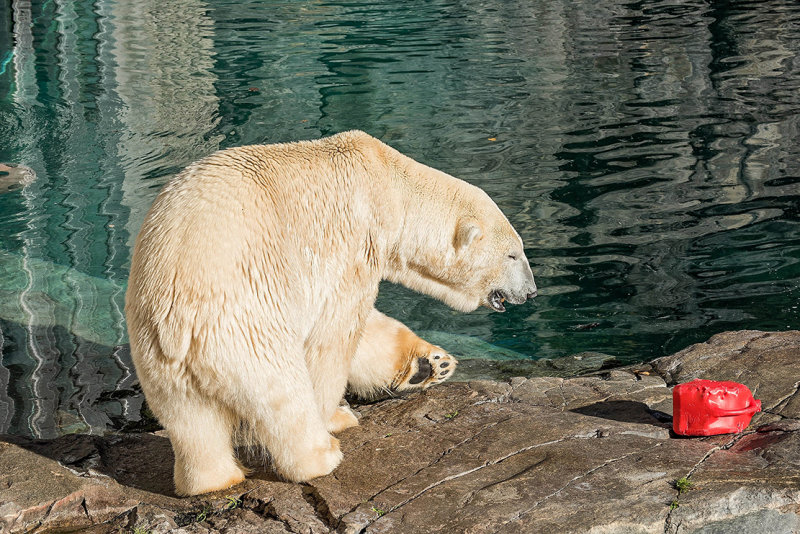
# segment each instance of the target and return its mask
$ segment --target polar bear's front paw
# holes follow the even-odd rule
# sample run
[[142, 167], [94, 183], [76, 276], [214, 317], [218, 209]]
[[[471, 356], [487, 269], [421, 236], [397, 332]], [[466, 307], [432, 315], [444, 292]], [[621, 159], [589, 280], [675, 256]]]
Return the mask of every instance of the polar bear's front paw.
[[411, 358], [403, 371], [396, 378], [391, 388], [398, 391], [413, 389], [424, 389], [448, 379], [452, 374], [457, 364], [457, 360], [440, 348], [432, 346], [430, 351], [426, 354], [418, 354]]

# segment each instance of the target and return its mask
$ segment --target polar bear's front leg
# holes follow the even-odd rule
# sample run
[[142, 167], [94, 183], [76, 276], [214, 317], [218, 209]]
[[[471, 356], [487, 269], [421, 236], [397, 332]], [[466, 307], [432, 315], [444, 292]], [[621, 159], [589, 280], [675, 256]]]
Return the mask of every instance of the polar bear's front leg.
[[348, 383], [349, 390], [360, 397], [369, 397], [381, 390], [403, 391], [413, 389], [423, 389], [445, 380], [450, 377], [457, 364], [457, 360], [442, 349], [423, 340], [400, 322], [373, 309], [366, 322], [362, 336], [352, 361]]
[[[225, 367], [218, 370], [218, 376], [227, 382], [228, 401], [241, 420], [246, 421], [250, 439], [269, 450], [275, 469], [282, 477], [295, 482], [302, 482], [330, 473], [340, 462], [342, 458], [338, 440], [329, 434], [324, 417], [317, 404], [315, 393], [303, 358], [288, 353], [280, 355], [274, 354], [269, 358], [251, 358], [246, 368]], [[242, 356], [236, 361], [248, 361]]]

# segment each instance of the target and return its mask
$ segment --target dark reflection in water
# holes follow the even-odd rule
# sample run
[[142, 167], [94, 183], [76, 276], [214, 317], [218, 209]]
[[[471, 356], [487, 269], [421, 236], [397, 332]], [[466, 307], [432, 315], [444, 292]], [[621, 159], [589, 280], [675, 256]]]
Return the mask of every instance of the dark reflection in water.
[[[0, 391], [0, 423], [3, 429], [29, 429], [34, 435], [50, 435], [55, 427], [64, 433], [80, 433], [112, 426], [122, 426], [130, 417], [138, 418], [143, 400], [136, 380], [127, 346], [109, 347], [80, 338], [61, 326], [31, 328], [1, 320], [3, 367], [0, 367], [0, 383], [8, 386]], [[34, 363], [17, 356], [28, 353], [33, 357]], [[113, 390], [109, 390], [109, 383], [116, 386]]]
[[541, 291], [535, 302], [503, 313], [455, 313], [439, 303], [394, 286], [384, 287], [377, 306], [418, 330], [439, 333], [477, 337], [520, 357], [558, 357], [585, 350], [613, 353], [625, 362], [667, 354], [724, 329], [797, 329], [800, 270], [800, 182], [797, 135], [800, 107], [800, 4], [792, 1], [527, 1], [336, 2], [165, 0], [79, 2], [14, 0], [0, 4], [0, 163], [26, 164], [36, 177], [18, 185], [0, 175], [0, 340], [0, 431], [49, 437], [64, 432], [100, 432], [137, 417], [141, 401], [130, 366], [122, 308], [131, 246], [142, 219], [162, 183], [184, 165], [219, 148], [243, 144], [313, 138], [351, 128], [362, 128], [415, 158], [477, 184], [492, 195], [524, 237]]

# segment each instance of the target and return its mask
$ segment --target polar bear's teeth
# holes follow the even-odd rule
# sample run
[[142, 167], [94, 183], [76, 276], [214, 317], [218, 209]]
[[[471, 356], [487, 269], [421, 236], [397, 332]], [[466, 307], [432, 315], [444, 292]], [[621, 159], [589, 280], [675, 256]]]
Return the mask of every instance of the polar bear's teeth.
[[505, 298], [500, 291], [495, 290], [490, 293], [489, 298], [489, 303], [491, 308], [499, 312], [504, 312], [506, 307], [502, 306], [506, 299]]

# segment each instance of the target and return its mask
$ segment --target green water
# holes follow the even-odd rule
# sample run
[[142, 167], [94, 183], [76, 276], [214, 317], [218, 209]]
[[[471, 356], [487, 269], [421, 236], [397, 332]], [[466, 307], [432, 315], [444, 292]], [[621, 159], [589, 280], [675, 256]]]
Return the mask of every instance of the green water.
[[578, 0], [373, 2], [359, 1], [98, 0], [90, 2], [12, 0], [0, 3], [0, 162], [28, 165], [37, 177], [22, 188], [0, 171], [0, 432], [50, 437], [65, 432], [101, 432], [138, 418], [141, 402], [127, 349], [123, 301], [132, 241], [159, 187], [183, 166], [217, 149], [244, 144], [310, 139], [352, 128], [363, 129], [414, 158], [482, 187], [495, 199], [524, 238], [541, 294], [535, 301], [500, 314], [481, 311], [461, 315], [428, 298], [387, 284], [377, 307], [470, 357], [556, 358], [583, 351], [607, 352], [626, 362], [645, 360], [678, 350], [722, 330], [750, 328], [783, 330], [800, 327], [800, 156], [800, 5], [794, 1], [598, 1]]

